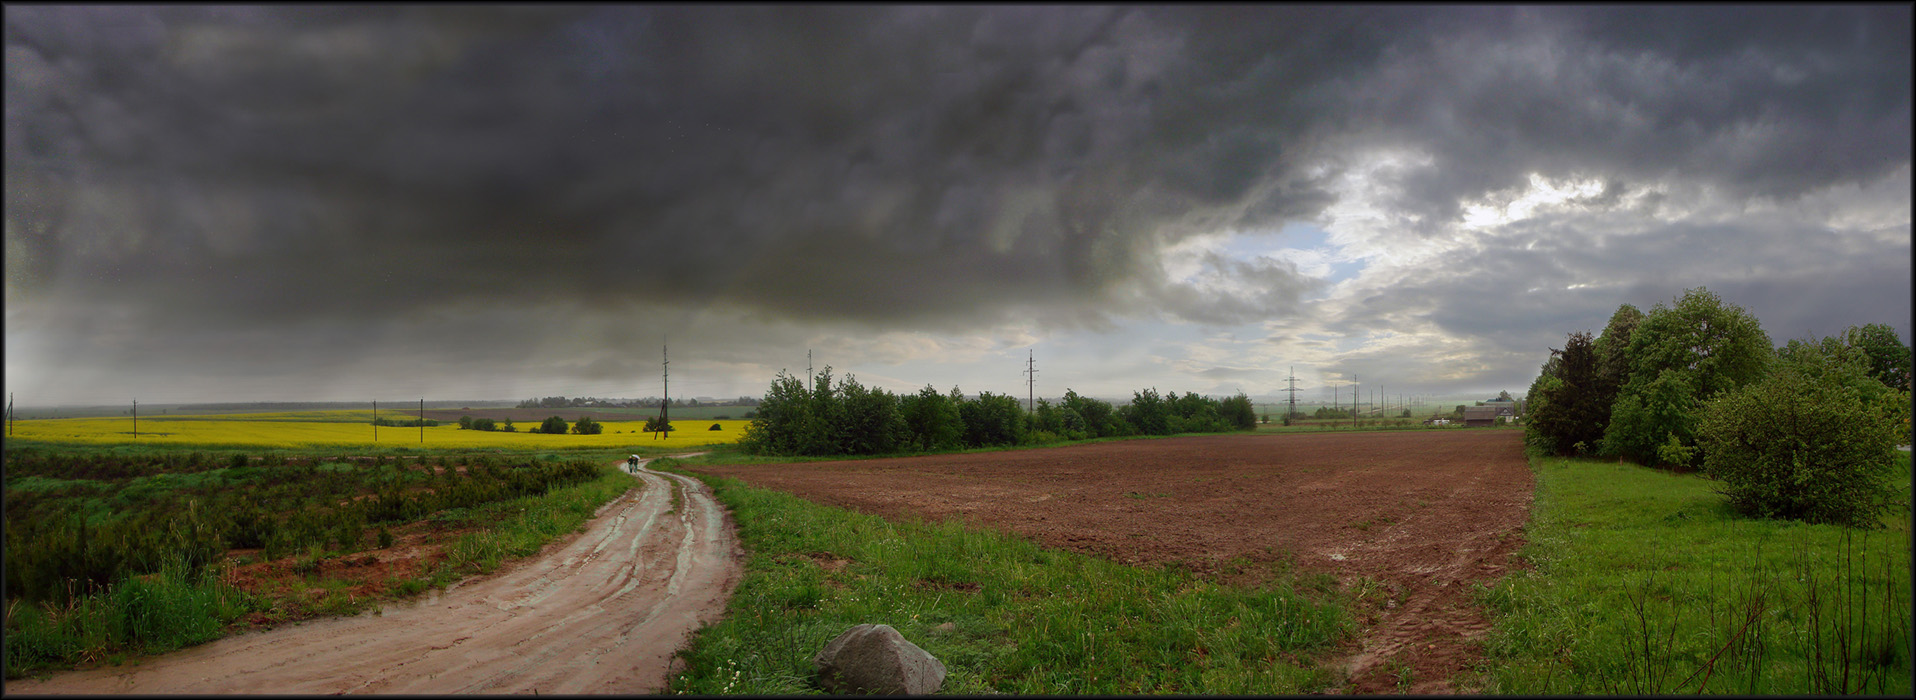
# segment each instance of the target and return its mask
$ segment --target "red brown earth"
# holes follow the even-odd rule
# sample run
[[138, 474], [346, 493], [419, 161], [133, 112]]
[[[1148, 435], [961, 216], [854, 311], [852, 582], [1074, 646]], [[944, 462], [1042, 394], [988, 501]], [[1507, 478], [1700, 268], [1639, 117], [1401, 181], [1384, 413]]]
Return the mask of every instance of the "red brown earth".
[[1358, 613], [1361, 632], [1339, 658], [1352, 693], [1439, 693], [1472, 691], [1452, 683], [1481, 656], [1481, 641], [1490, 623], [1472, 599], [1472, 589], [1500, 578], [1519, 549], [1534, 485], [1517, 430], [1455, 429], [1390, 432], [1207, 436], [1113, 442], [1019, 451], [795, 464], [715, 465], [695, 468], [826, 504], [891, 518], [958, 519], [1012, 532], [1051, 546], [1137, 565], [1177, 564], [1216, 576], [1232, 568], [1230, 561], [1273, 562], [1289, 557], [1299, 569], [1332, 574], [1349, 589], [1374, 580], [1386, 594]]

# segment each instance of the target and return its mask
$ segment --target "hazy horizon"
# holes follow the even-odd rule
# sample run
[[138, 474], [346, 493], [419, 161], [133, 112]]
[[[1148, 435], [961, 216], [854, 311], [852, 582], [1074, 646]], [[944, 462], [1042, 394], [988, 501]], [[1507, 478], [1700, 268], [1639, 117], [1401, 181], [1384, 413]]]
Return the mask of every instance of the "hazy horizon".
[[1302, 399], [1351, 382], [1401, 394], [1520, 395], [1567, 332], [1598, 331], [1621, 303], [1648, 309], [1700, 286], [1756, 315], [1774, 343], [1882, 322], [1911, 342], [1911, 6], [694, 6], [5, 6], [5, 389], [39, 405], [352, 400], [449, 394], [516, 397], [661, 395], [661, 349], [670, 346], [672, 396], [759, 396], [777, 373], [824, 368], [894, 392], [958, 388], [1024, 396], [1031, 357], [1039, 394], [1127, 397], [1137, 389], [1278, 397], [1294, 368]]

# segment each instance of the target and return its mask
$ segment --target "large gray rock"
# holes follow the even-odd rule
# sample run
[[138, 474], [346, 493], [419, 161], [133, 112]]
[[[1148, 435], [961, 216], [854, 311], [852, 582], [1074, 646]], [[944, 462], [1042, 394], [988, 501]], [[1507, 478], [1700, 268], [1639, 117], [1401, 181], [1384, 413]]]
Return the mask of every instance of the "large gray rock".
[[917, 695], [936, 692], [946, 676], [946, 668], [939, 660], [906, 639], [891, 626], [882, 624], [862, 624], [849, 629], [830, 642], [814, 657], [813, 662], [818, 669], [821, 687], [828, 692], [846, 694]]

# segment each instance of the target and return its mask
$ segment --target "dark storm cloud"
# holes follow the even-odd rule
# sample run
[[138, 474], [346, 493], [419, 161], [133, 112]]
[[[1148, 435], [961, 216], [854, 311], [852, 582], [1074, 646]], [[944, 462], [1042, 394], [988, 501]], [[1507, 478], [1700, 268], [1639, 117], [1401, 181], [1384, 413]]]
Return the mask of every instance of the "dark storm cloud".
[[[1455, 222], [1465, 203], [1524, 188], [1531, 173], [1609, 182], [1587, 208], [1607, 211], [1660, 180], [1700, 183], [1731, 199], [1799, 197], [1836, 184], [1867, 182], [1909, 162], [1910, 9], [1906, 6], [1818, 8], [846, 7], [294, 7], [6, 7], [6, 262], [10, 333], [33, 331], [51, 355], [110, 337], [208, 353], [223, 337], [246, 349], [353, 329], [434, 328], [437, 336], [386, 339], [430, 348], [450, 363], [540, 352], [536, 334], [567, 335], [571, 324], [528, 325], [534, 308], [619, 320], [658, 304], [686, 311], [642, 316], [649, 325], [675, 326], [705, 307], [738, 311], [738, 318], [962, 333], [1015, 319], [1098, 328], [1134, 315], [1230, 325], [1294, 314], [1315, 284], [1287, 264], [1212, 256], [1195, 279], [1172, 279], [1159, 259], [1186, 238], [1315, 219], [1335, 202], [1339, 179], [1378, 149], [1429, 158], [1379, 176], [1387, 217], [1428, 236]], [[1433, 301], [1456, 288], [1434, 278], [1364, 301], [1352, 321], [1430, 317], [1451, 333], [1508, 329]], [[1455, 269], [1528, 278], [1637, 259], [1585, 260], [1570, 244], [1535, 254], [1457, 260]], [[1555, 296], [1510, 302], [1500, 313], [1551, 325]], [[625, 371], [589, 356], [556, 361], [583, 376]], [[483, 342], [496, 327], [522, 334], [508, 343]], [[159, 342], [156, 332], [201, 335]]]
[[1456, 217], [1460, 201], [1524, 183], [1530, 172], [1628, 182], [1674, 177], [1710, 183], [1740, 196], [1792, 198], [1828, 185], [1878, 178], [1907, 160], [1910, 149], [1910, 7], [1768, 7], [1726, 8], [1506, 8], [1497, 12], [1434, 13], [1427, 27], [1397, 43], [1355, 93], [1348, 116], [1364, 121], [1361, 141], [1408, 146], [1430, 154], [1432, 162], [1403, 175], [1396, 207], [1424, 217], [1425, 230]]
[[[1290, 142], [1304, 118], [1283, 98], [1325, 69], [1256, 52], [1245, 27], [1121, 8], [596, 8], [546, 11], [502, 8], [341, 10], [300, 8], [8, 8], [8, 237], [28, 255], [8, 266], [12, 290], [91, 296], [144, 287], [158, 312], [253, 323], [282, 317], [387, 315], [418, 305], [525, 299], [726, 299], [798, 316], [884, 320], [993, 319], [1011, 304], [1041, 301], [1099, 312], [1129, 285], [1149, 285], [1154, 250], [1189, 233], [1310, 215], [1329, 198], [1296, 173]], [[1196, 30], [1233, 29], [1221, 43]]]

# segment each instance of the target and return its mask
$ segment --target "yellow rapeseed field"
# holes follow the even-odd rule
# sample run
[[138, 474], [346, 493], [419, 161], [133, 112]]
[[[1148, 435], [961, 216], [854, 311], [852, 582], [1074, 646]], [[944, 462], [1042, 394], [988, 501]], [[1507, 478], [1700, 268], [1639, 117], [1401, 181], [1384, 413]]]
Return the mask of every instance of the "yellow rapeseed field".
[[[750, 420], [675, 420], [670, 436], [660, 439], [643, 431], [644, 421], [600, 421], [605, 431], [598, 435], [551, 435], [525, 432], [538, 426], [537, 422], [519, 423], [517, 433], [461, 430], [455, 422], [422, 429], [417, 427], [378, 426], [376, 440], [369, 410], [143, 417], [139, 418], [137, 443], [145, 445], [222, 445], [286, 449], [316, 447], [489, 448], [511, 450], [531, 450], [577, 448], [618, 449], [633, 446], [676, 448], [737, 442]], [[131, 417], [18, 420], [13, 425], [13, 437], [52, 442], [110, 444], [135, 443]], [[716, 423], [722, 430], [708, 429]], [[408, 417], [394, 414], [397, 421]]]

